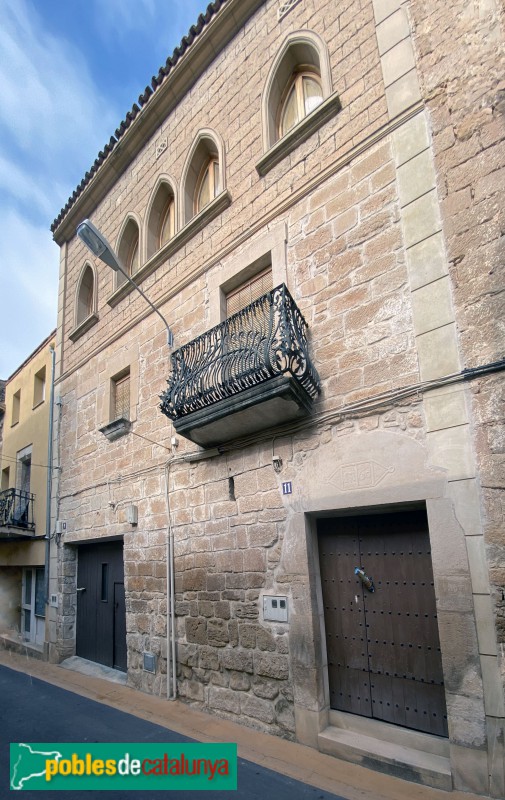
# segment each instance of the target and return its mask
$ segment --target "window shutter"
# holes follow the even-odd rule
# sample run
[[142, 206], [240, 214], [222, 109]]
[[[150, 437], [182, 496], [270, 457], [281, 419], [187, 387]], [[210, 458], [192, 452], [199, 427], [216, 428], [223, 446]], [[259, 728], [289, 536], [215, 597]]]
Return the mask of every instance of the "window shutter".
[[273, 285], [272, 272], [270, 266], [267, 269], [256, 275], [226, 295], [226, 313], [227, 317], [231, 316], [250, 304], [260, 297], [273, 289]]

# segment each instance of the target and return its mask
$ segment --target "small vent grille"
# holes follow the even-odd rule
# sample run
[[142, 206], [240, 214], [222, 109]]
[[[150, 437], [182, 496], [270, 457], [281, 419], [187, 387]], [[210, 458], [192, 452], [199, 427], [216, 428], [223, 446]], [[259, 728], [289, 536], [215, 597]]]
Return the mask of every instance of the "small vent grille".
[[279, 21], [301, 0], [285, 0], [285, 2], [281, 2], [280, 7], [278, 10], [278, 19]]

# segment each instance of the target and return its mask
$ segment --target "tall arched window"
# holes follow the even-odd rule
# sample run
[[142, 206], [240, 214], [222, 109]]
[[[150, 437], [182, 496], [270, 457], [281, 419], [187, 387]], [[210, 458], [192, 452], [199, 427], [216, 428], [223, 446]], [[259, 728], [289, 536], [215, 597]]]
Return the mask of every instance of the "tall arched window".
[[288, 36], [273, 62], [268, 75], [262, 97], [262, 116], [264, 147], [265, 151], [273, 146], [328, 99], [332, 93], [330, 63], [327, 47], [319, 36], [311, 31], [297, 31]]
[[323, 100], [323, 96], [320, 75], [313, 69], [299, 67], [290, 78], [284, 93], [284, 98], [279, 109], [279, 119], [278, 128], [279, 136], [282, 137], [287, 133], [306, 116], [312, 112]]
[[77, 294], [76, 325], [77, 326], [84, 322], [92, 313], [94, 309], [94, 274], [90, 265], [87, 264], [82, 274]]
[[175, 230], [175, 206], [173, 197], [168, 199], [162, 213], [159, 234], [159, 247], [161, 248], [165, 244], [173, 237]]
[[224, 191], [225, 184], [224, 149], [220, 138], [211, 130], [202, 130], [197, 135], [187, 159], [183, 174], [183, 218], [185, 224], [211, 204], [214, 199]]
[[219, 165], [217, 158], [211, 157], [203, 166], [202, 170], [196, 185], [194, 201], [194, 209], [195, 215], [205, 208], [220, 192]]
[[176, 231], [176, 217], [175, 194], [170, 183], [164, 179], [160, 179], [159, 183], [153, 194], [153, 196], [148, 213], [147, 236], [147, 251], [146, 253], [148, 260], [173, 237]]
[[[120, 243], [118, 249], [118, 254], [120, 261], [128, 275], [132, 275], [138, 270], [140, 265], [139, 248], [139, 228], [135, 220], [129, 219], [121, 236]], [[117, 287], [121, 286], [126, 280], [126, 277], [120, 272], [116, 272]]]

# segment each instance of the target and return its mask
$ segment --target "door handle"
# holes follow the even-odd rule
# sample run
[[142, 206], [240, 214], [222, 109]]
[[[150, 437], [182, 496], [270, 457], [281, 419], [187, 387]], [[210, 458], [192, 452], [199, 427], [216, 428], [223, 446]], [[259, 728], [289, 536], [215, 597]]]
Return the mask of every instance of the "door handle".
[[82, 592], [86, 591], [86, 587], [79, 587], [77, 588], [76, 589], [77, 592]]
[[355, 575], [360, 579], [362, 583], [368, 591], [372, 593], [375, 592], [375, 587], [372, 578], [366, 574], [363, 567], [356, 567], [354, 571]]

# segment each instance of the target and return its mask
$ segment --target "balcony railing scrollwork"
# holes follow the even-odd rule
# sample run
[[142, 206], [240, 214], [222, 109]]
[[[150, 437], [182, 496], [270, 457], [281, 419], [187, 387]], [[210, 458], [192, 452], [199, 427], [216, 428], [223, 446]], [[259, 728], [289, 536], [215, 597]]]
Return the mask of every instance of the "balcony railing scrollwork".
[[182, 418], [244, 393], [273, 379], [285, 376], [295, 380], [310, 403], [320, 391], [319, 378], [309, 356], [306, 334], [307, 324], [286, 287], [283, 283], [223, 322], [172, 353], [172, 372], [168, 380], [168, 387], [161, 397], [161, 411], [176, 423]]
[[28, 492], [12, 488], [0, 493], [0, 527], [5, 528], [10, 527], [22, 529], [29, 532], [33, 532], [35, 528], [34, 515], [34, 495]]

